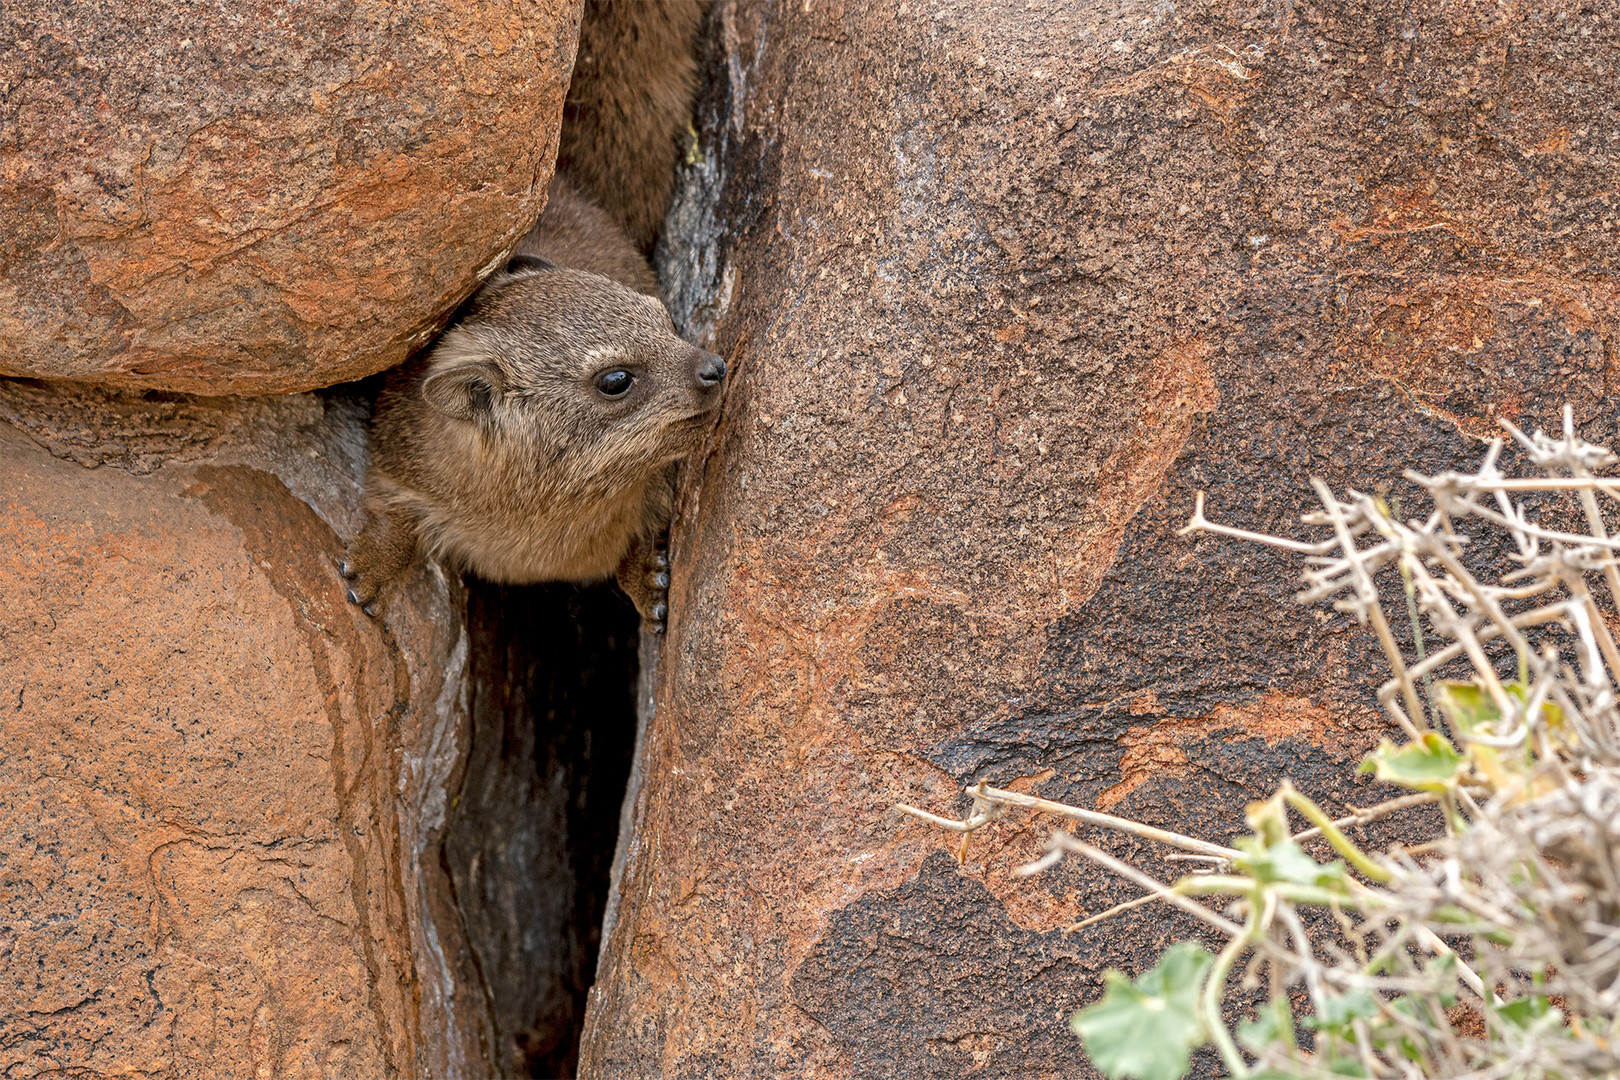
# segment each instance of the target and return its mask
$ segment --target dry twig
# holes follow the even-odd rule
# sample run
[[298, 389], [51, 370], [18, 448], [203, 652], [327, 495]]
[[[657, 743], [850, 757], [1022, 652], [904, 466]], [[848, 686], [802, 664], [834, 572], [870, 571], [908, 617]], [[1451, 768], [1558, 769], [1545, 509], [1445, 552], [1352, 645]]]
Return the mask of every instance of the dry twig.
[[[973, 811], [961, 821], [902, 806], [913, 817], [967, 834], [1016, 808], [1056, 816], [1163, 844], [1210, 865], [1167, 886], [1067, 831], [1054, 831], [1047, 856], [1022, 869], [1038, 873], [1072, 852], [1125, 877], [1147, 893], [1066, 928], [1076, 931], [1152, 900], [1167, 902], [1228, 934], [1230, 944], [1205, 969], [1176, 961], [1201, 980], [1197, 1026], [1236, 1077], [1262, 1067], [1287, 1076], [1326, 1077], [1351, 1064], [1377, 1080], [1414, 1078], [1564, 1080], [1620, 1076], [1620, 651], [1609, 626], [1620, 598], [1620, 546], [1596, 496], [1620, 503], [1620, 479], [1598, 475], [1616, 456], [1579, 438], [1568, 408], [1559, 437], [1508, 430], [1536, 475], [1507, 477], [1498, 466], [1505, 446], [1498, 440], [1473, 474], [1408, 475], [1434, 502], [1428, 518], [1401, 520], [1384, 499], [1351, 491], [1341, 498], [1314, 482], [1322, 507], [1303, 519], [1332, 533], [1317, 543], [1280, 538], [1210, 522], [1201, 491], [1184, 535], [1211, 534], [1277, 547], [1305, 558], [1303, 603], [1328, 602], [1372, 628], [1392, 671], [1377, 697], [1407, 741], [1383, 746], [1367, 760], [1381, 778], [1416, 790], [1334, 820], [1286, 783], [1273, 800], [1249, 808], [1254, 836], [1231, 848], [1141, 823], [979, 783], [969, 788]], [[1286, 987], [1303, 984], [1315, 1015], [1312, 1053], [1294, 1046], [1294, 1022], [1278, 1020], [1240, 1051], [1219, 1008], [1227, 973], [1248, 953], [1250, 974], [1268, 969], [1273, 1016], [1291, 1017]], [[1443, 832], [1382, 854], [1364, 853], [1344, 831], [1431, 802], [1443, 809]], [[1513, 565], [1493, 581], [1476, 577], [1466, 553], [1494, 530], [1511, 543]], [[1472, 1039], [1452, 1030], [1447, 1010], [1461, 987], [1485, 1013], [1489, 1037]], [[1084, 1018], [1150, 996], [1138, 988], [1136, 998], [1093, 1006], [1075, 1020], [1099, 1066], [1109, 1071], [1107, 1028]], [[1297, 910], [1326, 908], [1337, 922], [1338, 942], [1313, 940]], [[1241, 927], [1191, 897], [1234, 895]], [[1320, 837], [1345, 862], [1317, 864], [1297, 844]], [[1385, 612], [1386, 597], [1399, 591], [1397, 613], [1413, 625], [1408, 647]], [[1471, 960], [1465, 963], [1443, 937], [1467, 939]], [[1464, 664], [1470, 681], [1433, 682]], [[1311, 827], [1292, 833], [1288, 811], [1303, 814]]]

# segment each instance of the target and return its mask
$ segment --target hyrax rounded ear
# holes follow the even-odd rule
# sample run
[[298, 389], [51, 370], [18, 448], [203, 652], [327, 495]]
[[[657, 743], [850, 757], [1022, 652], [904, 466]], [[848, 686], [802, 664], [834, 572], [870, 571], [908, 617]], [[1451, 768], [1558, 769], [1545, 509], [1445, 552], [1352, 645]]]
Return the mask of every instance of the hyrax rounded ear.
[[557, 270], [557, 265], [541, 257], [525, 255], [518, 255], [510, 259], [504, 268], [504, 273], [509, 276], [515, 276], [527, 273]]
[[505, 380], [497, 365], [486, 360], [464, 360], [433, 371], [423, 380], [420, 392], [424, 400], [446, 414], [461, 420], [472, 421], [488, 416], [494, 402], [505, 390]]

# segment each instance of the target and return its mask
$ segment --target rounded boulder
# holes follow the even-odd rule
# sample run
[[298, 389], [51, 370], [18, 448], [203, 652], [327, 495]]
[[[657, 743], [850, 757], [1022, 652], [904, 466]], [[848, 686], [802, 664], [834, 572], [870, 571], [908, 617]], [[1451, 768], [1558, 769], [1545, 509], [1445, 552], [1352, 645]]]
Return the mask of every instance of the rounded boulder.
[[355, 379], [394, 365], [438, 330], [488, 265], [527, 229], [543, 206], [577, 34], [580, 0], [404, 0], [299, 0], [270, 7], [245, 3], [146, 5], [124, 0], [88, 5], [18, 0], [0, 27], [0, 374], [75, 379], [208, 394], [290, 393]]

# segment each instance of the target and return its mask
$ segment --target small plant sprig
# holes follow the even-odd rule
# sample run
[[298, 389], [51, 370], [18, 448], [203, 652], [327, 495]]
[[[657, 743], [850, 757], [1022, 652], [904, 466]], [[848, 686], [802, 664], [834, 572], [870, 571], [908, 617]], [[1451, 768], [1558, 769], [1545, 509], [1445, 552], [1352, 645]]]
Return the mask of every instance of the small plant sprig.
[[[957, 821], [902, 804], [903, 813], [967, 834], [1018, 807], [1124, 832], [1179, 849], [1202, 868], [1166, 885], [1064, 829], [1052, 833], [1046, 856], [1019, 871], [1035, 874], [1074, 853], [1137, 883], [1144, 895], [1076, 925], [1081, 928], [1144, 902], [1167, 901], [1221, 932], [1227, 944], [1214, 956], [1194, 941], [1179, 942], [1137, 980], [1109, 971], [1102, 999], [1074, 1015], [1072, 1025], [1098, 1069], [1115, 1080], [1177, 1080], [1199, 1046], [1213, 1045], [1231, 1076], [1271, 1079], [1329, 1077], [1566, 1080], [1620, 1076], [1620, 652], [1593, 587], [1620, 604], [1620, 539], [1612, 538], [1598, 498], [1620, 502], [1620, 478], [1599, 476], [1616, 456], [1577, 437], [1567, 406], [1561, 438], [1507, 428], [1537, 475], [1508, 478], [1497, 468], [1504, 444], [1495, 441], [1474, 473], [1407, 474], [1434, 502], [1427, 519], [1402, 521], [1386, 500], [1351, 490], [1342, 500], [1313, 480], [1322, 508], [1303, 517], [1332, 535], [1313, 544], [1218, 525], [1205, 518], [1202, 492], [1185, 533], [1214, 533], [1293, 551], [1305, 558], [1303, 603], [1328, 601], [1374, 631], [1393, 673], [1377, 696], [1405, 739], [1380, 743], [1361, 770], [1412, 792], [1335, 820], [1286, 781], [1272, 798], [1247, 807], [1249, 834], [1228, 847], [1094, 811], [976, 784], [968, 817]], [[1349, 834], [1369, 822], [1428, 802], [1442, 808], [1440, 832], [1386, 852], [1365, 851]], [[1488, 529], [1506, 533], [1514, 565], [1488, 583], [1464, 564], [1467, 545]], [[1571, 499], [1585, 531], [1544, 526], [1534, 514], [1549, 497]], [[1223, 1005], [1234, 984], [1264, 993], [1251, 1018], [1230, 1025]], [[1411, 621], [1411, 654], [1401, 648], [1383, 604], [1399, 582], [1400, 614]], [[1302, 844], [1319, 837], [1336, 857], [1315, 859]], [[1219, 911], [1204, 900], [1229, 898]]]

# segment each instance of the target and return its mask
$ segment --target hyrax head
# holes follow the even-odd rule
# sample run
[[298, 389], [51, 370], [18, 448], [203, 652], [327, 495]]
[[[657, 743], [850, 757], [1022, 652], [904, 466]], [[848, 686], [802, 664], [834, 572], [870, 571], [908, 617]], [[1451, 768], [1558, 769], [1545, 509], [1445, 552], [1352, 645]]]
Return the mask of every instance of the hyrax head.
[[420, 392], [425, 401], [451, 418], [477, 426], [487, 437], [556, 458], [569, 457], [594, 471], [651, 468], [675, 460], [695, 448], [728, 369], [723, 360], [680, 339], [663, 304], [600, 275], [558, 267], [537, 258], [518, 257], [478, 292], [463, 320], [446, 334], [430, 356]]

